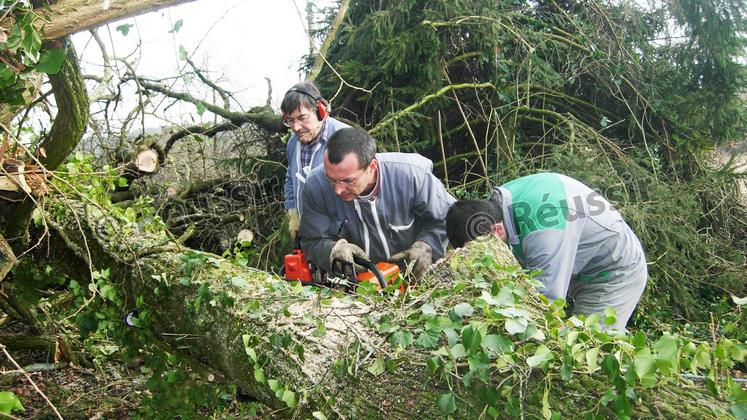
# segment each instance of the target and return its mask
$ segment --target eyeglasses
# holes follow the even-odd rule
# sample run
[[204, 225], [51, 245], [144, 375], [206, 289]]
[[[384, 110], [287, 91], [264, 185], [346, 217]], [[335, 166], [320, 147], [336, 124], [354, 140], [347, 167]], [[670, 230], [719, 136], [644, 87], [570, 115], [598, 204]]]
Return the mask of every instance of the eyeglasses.
[[311, 114], [303, 114], [296, 118], [284, 118], [283, 120], [283, 124], [287, 127], [291, 127], [297, 122], [303, 125], [307, 123]]
[[361, 174], [354, 179], [352, 180], [334, 180], [330, 178], [329, 177], [326, 172], [325, 170], [323, 173], [324, 179], [330, 183], [334, 185], [336, 185], [349, 186], [354, 184], [365, 174], [368, 167], [366, 167]]

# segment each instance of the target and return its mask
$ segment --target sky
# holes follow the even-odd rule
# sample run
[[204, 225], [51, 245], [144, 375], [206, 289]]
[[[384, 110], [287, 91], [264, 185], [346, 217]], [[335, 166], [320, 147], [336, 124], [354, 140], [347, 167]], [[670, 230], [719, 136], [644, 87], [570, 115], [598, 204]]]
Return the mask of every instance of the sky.
[[[118, 57], [125, 57], [136, 66], [138, 75], [153, 78], [175, 76], [186, 63], [179, 58], [179, 47], [183, 47], [197, 65], [208, 69], [210, 78], [226, 89], [234, 92], [244, 109], [265, 104], [267, 97], [267, 84], [265, 77], [271, 77], [273, 92], [271, 105], [277, 110], [284, 93], [291, 85], [303, 79], [304, 75], [298, 72], [302, 56], [309, 52], [309, 41], [304, 28], [306, 21], [304, 0], [199, 0], [112, 23], [97, 30], [109, 50], [115, 50]], [[84, 74], [103, 75], [101, 51], [86, 31], [73, 36]], [[170, 118], [192, 119], [197, 121], [213, 118], [208, 112], [200, 118], [194, 106], [187, 104], [169, 108]], [[199, 94], [198, 82], [180, 86], [182, 79], [174, 86], [178, 90], [192, 89]], [[126, 35], [116, 28], [122, 25], [132, 25]], [[142, 45], [139, 54], [129, 56], [139, 41]], [[147, 125], [167, 125], [165, 121], [153, 121]], [[331, 0], [316, 1], [322, 6], [331, 4]], [[202, 97], [211, 101], [213, 97], [205, 97], [203, 89]]]

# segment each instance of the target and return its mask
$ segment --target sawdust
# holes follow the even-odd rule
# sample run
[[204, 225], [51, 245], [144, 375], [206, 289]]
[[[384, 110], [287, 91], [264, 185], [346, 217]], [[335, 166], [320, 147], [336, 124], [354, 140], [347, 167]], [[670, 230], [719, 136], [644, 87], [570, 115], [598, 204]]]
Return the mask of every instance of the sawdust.
[[[269, 330], [279, 329], [290, 333], [304, 345], [304, 360], [295, 359], [302, 373], [313, 383], [317, 383], [322, 380], [327, 372], [319, 370], [319, 366], [331, 366], [338, 359], [346, 354], [356, 341], [362, 343], [363, 353], [360, 358], [361, 364], [369, 359], [373, 351], [381, 345], [383, 338], [367, 325], [364, 316], [372, 313], [371, 307], [363, 303], [351, 299], [349, 301], [334, 299], [322, 305], [322, 296], [317, 297], [292, 304], [288, 307], [288, 311], [292, 316], [285, 318], [293, 321], [276, 320], [269, 326]], [[321, 333], [316, 320], [323, 322], [324, 333]], [[301, 318], [305, 321], [298, 322]]]

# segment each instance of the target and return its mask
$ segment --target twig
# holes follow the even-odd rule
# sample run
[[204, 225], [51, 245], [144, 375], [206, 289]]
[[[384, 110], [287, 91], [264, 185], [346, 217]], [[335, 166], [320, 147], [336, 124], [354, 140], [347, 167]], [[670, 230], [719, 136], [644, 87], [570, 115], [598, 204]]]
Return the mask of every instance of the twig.
[[30, 376], [15, 360], [8, 352], [4, 344], [0, 344], [0, 348], [8, 359], [14, 365], [17, 370], [22, 371], [26, 378], [37, 392], [44, 400], [47, 404], [52, 410], [59, 419], [63, 419], [59, 412], [52, 402], [48, 398], [38, 387]]
[[445, 185], [448, 187], [449, 183], [448, 172], [448, 167], [446, 163], [446, 158], [444, 144], [443, 140], [441, 111], [439, 109], [437, 115], [438, 131], [437, 129], [439, 143], [441, 152], [443, 165]]
[[445, 86], [435, 93], [425, 96], [416, 103], [405, 108], [395, 114], [388, 116], [375, 127], [369, 131], [369, 134], [373, 135], [379, 132], [386, 126], [401, 118], [408, 113], [412, 112], [428, 103], [432, 100], [442, 96], [452, 91], [462, 89], [471, 89], [486, 88], [495, 89], [495, 87], [492, 83], [487, 82], [483, 83], [464, 83]]
[[[344, 85], [349, 87], [355, 90], [358, 90], [371, 95], [373, 88], [371, 90], [355, 86], [347, 82], [339, 73], [328, 61], [322, 52], [311, 41], [311, 45], [316, 49], [319, 56], [341, 82], [340, 88]], [[298, 6], [294, 0], [292, 2], [297, 12], [297, 14], [302, 23], [302, 26], [307, 37], [311, 40], [312, 38], [308, 30], [303, 23], [303, 18]], [[330, 103], [336, 97], [337, 93], [331, 98], [329, 98]], [[339, 94], [340, 89], [337, 90]]]

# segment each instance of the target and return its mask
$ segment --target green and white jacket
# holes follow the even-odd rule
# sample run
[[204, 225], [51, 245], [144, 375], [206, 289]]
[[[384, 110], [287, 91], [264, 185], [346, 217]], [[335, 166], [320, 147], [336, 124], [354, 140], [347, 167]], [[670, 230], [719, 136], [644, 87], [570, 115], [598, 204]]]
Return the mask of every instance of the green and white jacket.
[[[565, 298], [571, 282], [597, 283], [601, 284], [633, 282], [646, 275], [645, 256], [639, 240], [617, 210], [600, 194], [575, 179], [555, 173], [542, 173], [519, 178], [494, 189], [490, 197], [502, 205], [509, 244], [516, 256], [527, 270], [543, 270], [538, 278], [545, 286], [540, 291], [552, 301], [557, 298]], [[625, 291], [623, 286], [614, 290]]]

